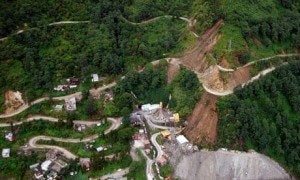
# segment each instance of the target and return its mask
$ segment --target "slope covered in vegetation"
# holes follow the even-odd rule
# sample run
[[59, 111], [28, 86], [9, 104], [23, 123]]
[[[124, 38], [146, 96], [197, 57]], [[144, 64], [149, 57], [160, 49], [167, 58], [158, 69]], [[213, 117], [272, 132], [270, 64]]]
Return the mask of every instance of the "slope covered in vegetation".
[[271, 73], [248, 85], [243, 88], [237, 88], [234, 95], [223, 98], [218, 102], [218, 109], [220, 119], [218, 129], [219, 138], [218, 145], [235, 149], [254, 149], [266, 154], [285, 166], [298, 176], [300, 175], [300, 156], [299, 158], [300, 150], [300, 123], [299, 119], [300, 113], [300, 100], [299, 96], [300, 90], [300, 62], [296, 61], [287, 65], [283, 65]]
[[244, 64], [251, 60], [269, 56], [276, 54], [294, 52], [300, 48], [300, 32], [299, 28], [300, 24], [300, 12], [299, 14], [300, 5], [298, 1], [288, 0], [268, 0], [264, 1], [254, 0], [249, 1], [237, 0], [226, 0], [221, 3], [220, 9], [221, 15], [225, 21], [224, 26], [220, 29], [221, 38], [215, 49], [215, 54], [218, 59], [226, 59], [232, 67], [239, 66], [240, 64]]

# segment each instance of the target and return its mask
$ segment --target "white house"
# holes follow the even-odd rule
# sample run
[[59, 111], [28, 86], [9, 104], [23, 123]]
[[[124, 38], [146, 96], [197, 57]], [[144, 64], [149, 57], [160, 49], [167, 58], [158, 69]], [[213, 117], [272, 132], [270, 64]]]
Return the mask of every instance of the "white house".
[[144, 104], [146, 105], [142, 105], [141, 109], [144, 111], [151, 111], [152, 113], [152, 111], [160, 108], [160, 105], [158, 104], [151, 104], [153, 105], [149, 104]]
[[6, 148], [2, 149], [2, 156], [3, 158], [7, 158], [10, 157], [10, 149], [9, 148]]
[[182, 135], [180, 135], [176, 137], [176, 140], [179, 145], [181, 145], [185, 143], [186, 143], [190, 142], [186, 139], [186, 137]]
[[52, 162], [51, 160], [48, 160], [44, 161], [41, 165], [41, 169], [44, 171], [48, 171], [50, 166]]
[[75, 111], [76, 109], [76, 98], [74, 97], [71, 98], [65, 101], [65, 107], [67, 111]]
[[99, 77], [98, 74], [93, 74], [91, 75], [92, 79], [92, 82], [98, 82], [99, 81]]

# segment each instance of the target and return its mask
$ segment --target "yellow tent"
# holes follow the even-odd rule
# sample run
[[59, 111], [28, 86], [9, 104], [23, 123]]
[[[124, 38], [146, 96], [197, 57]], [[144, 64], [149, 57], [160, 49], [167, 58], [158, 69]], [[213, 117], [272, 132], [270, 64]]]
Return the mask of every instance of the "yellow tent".
[[160, 108], [163, 108], [163, 104], [164, 103], [160, 102]]
[[171, 135], [171, 134], [169, 130], [164, 130], [166, 131], [162, 131], [161, 133], [164, 138], [165, 138], [170, 135]]
[[173, 115], [175, 122], [179, 122], [180, 117], [179, 119], [179, 113], [176, 113], [174, 114]]

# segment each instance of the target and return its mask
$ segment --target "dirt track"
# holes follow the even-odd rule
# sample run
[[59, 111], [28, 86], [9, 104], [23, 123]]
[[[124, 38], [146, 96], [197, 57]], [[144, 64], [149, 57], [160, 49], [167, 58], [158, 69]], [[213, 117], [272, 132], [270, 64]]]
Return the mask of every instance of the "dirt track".
[[198, 143], [203, 142], [208, 143], [212, 143], [216, 140], [217, 136], [217, 129], [218, 115], [216, 109], [216, 105], [218, 98], [217, 96], [205, 92], [199, 101], [196, 105], [191, 116], [188, 119], [188, 124], [184, 131], [184, 133], [188, 138], [190, 140], [194, 143]]

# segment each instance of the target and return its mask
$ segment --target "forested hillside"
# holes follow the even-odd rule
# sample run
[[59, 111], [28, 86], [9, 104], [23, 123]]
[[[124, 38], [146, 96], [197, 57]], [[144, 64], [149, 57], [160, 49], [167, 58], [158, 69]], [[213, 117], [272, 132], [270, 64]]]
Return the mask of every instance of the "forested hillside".
[[0, 10], [0, 37], [3, 37], [15, 32], [19, 29], [24, 29], [32, 27], [43, 26], [52, 22], [67, 20], [71, 20], [80, 21], [89, 20], [92, 9], [98, 2], [95, 0], [89, 0], [85, 1], [79, 0], [66, 0], [60, 1], [50, 0], [46, 1], [24, 0], [5, 0], [0, 3], [1, 12]]
[[[30, 0], [25, 2], [15, 1], [1, 4], [3, 11], [0, 12], [6, 15], [1, 16], [0, 23], [3, 31], [0, 36], [4, 36], [21, 29], [29, 29], [23, 33], [11, 36], [6, 40], [0, 41], [0, 67], [2, 71], [0, 73], [0, 104], [3, 104], [5, 91], [10, 90], [18, 90], [25, 94], [28, 101], [30, 101], [47, 93], [51, 92], [54, 86], [63, 82], [66, 78], [74, 76], [88, 81], [91, 73], [97, 73], [101, 76], [115, 76], [126, 73], [130, 70], [143, 66], [150, 61], [162, 58], [167, 56], [171, 53], [181, 52], [185, 47], [183, 43], [188, 35], [187, 27], [187, 23], [176, 18], [166, 17], [162, 17], [152, 22], [137, 25], [129, 23], [126, 19], [128, 14], [132, 13], [129, 7], [136, 6], [140, 11], [139, 1], [134, 2], [128, 1], [63, 1], [58, 4], [53, 1], [44, 2], [40, 1], [34, 2]], [[53, 26], [47, 26], [47, 23], [65, 20], [90, 20], [90, 23], [64, 24]], [[168, 11], [147, 9], [147, 14], [154, 12], [159, 12], [155, 15], [163, 15], [172, 13]], [[182, 9], [186, 10], [182, 3], [172, 4], [172, 9]], [[142, 17], [146, 19], [136, 18], [132, 18], [132, 21], [147, 20], [148, 16]], [[160, 6], [162, 2], [158, 1], [155, 6]], [[21, 9], [14, 14], [13, 9]], [[28, 28], [22, 26], [25, 22]], [[3, 111], [3, 106], [1, 105], [0, 111]], [[143, 2], [143, 6], [148, 4]], [[11, 23], [7, 22], [11, 18]]]
[[221, 15], [219, 15], [225, 19], [224, 25], [221, 29], [220, 32], [222, 36], [215, 49], [215, 54], [218, 59], [228, 61], [231, 67], [238, 66], [252, 60], [277, 54], [286, 53], [293, 53], [300, 49], [300, 12], [299, 14], [300, 6], [299, 1], [289, 0], [264, 0], [266, 1], [254, 0], [247, 1], [239, 0], [225, 0], [220, 7]]
[[291, 171], [300, 177], [300, 118], [300, 62], [296, 61], [279, 67], [275, 71], [244, 87], [236, 89], [234, 95], [222, 98], [218, 103], [218, 110], [220, 119], [218, 129], [218, 134], [219, 138], [218, 143], [219, 146], [228, 147], [235, 149], [254, 149], [271, 157], [287, 167]]
[[[150, 103], [157, 104], [163, 102], [163, 106], [169, 105], [169, 108], [179, 113], [184, 118], [190, 114], [201, 94], [200, 84], [196, 75], [192, 71], [182, 68], [181, 68], [179, 73], [176, 75], [175, 79], [171, 84], [167, 84], [167, 73], [166, 75], [167, 62], [162, 61], [158, 67], [154, 67], [151, 65], [147, 66], [143, 72], [139, 73], [135, 71], [128, 73], [125, 79], [119, 82], [115, 89], [116, 97], [115, 101], [109, 104], [109, 108], [106, 108], [108, 113], [115, 111], [115, 113], [119, 113], [121, 115], [127, 115], [131, 112], [133, 104], [143, 104]], [[170, 93], [172, 96], [169, 102], [169, 97]]]

